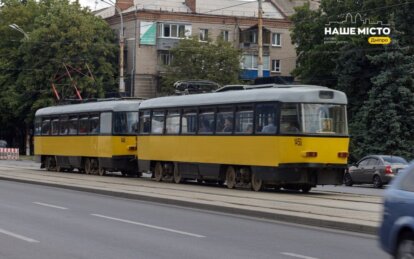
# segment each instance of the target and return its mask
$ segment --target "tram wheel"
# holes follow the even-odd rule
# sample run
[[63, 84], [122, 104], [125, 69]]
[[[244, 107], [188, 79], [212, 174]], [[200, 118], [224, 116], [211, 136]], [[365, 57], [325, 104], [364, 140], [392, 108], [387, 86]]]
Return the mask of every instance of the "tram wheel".
[[99, 166], [98, 170], [98, 174], [101, 176], [107, 175], [106, 174], [106, 170], [100, 166]]
[[154, 173], [154, 177], [155, 181], [160, 182], [162, 181], [163, 175], [163, 167], [161, 163], [162, 162], [157, 162], [155, 166]]
[[262, 180], [258, 178], [256, 173], [252, 173], [251, 176], [251, 186], [252, 190], [257, 191], [255, 192], [263, 190], [264, 185]]
[[235, 188], [236, 182], [236, 172], [233, 166], [229, 166], [226, 171], [226, 182], [227, 188], [231, 189]]
[[312, 188], [312, 186], [310, 185], [305, 185], [301, 187], [302, 192], [305, 193], [309, 193], [309, 192]]
[[86, 174], [92, 174], [92, 163], [91, 159], [87, 158], [86, 157], [85, 162], [84, 169]]
[[45, 160], [45, 167], [47, 171], [55, 171], [56, 169], [56, 163], [55, 158], [51, 156], [47, 156]]
[[183, 179], [180, 171], [179, 170], [178, 165], [175, 165], [174, 167], [174, 171], [173, 176], [174, 182], [178, 184], [183, 182]]

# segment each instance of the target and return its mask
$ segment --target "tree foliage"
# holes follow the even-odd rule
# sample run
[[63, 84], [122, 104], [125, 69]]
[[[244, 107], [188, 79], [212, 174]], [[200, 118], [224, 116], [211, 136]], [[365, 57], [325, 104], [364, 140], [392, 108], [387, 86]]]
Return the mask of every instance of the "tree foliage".
[[[8, 111], [0, 117], [0, 123], [10, 130], [23, 129], [32, 124], [35, 111], [40, 108], [51, 105], [57, 102], [51, 87], [51, 83], [55, 75], [63, 75], [65, 71], [64, 65], [78, 69], [84, 73], [71, 73], [72, 79], [76, 84], [83, 98], [90, 98], [103, 97], [105, 92], [114, 90], [116, 85], [115, 81], [117, 50], [116, 39], [114, 34], [105, 21], [95, 16], [87, 9], [83, 8], [76, 2], [65, 0], [29, 0], [25, 1], [13, 0], [2, 0], [0, 10], [0, 34], [3, 38], [0, 42], [0, 107], [2, 111]], [[67, 98], [75, 98], [75, 92], [71, 86], [72, 80], [67, 76], [62, 76], [61, 81], [55, 81], [58, 85], [59, 92]], [[10, 28], [9, 24], [16, 24], [27, 33], [28, 39], [20, 32]], [[93, 75], [93, 78], [85, 76], [87, 63]]]
[[162, 86], [163, 87], [162, 92], [167, 93], [173, 93], [173, 83], [180, 80], [199, 79], [210, 80], [218, 83], [222, 85], [237, 83], [240, 71], [241, 52], [232, 46], [231, 43], [223, 41], [219, 39], [215, 42], [201, 42], [197, 39], [193, 38], [194, 39], [184, 39], [180, 41], [179, 45], [171, 50], [173, 58], [171, 64], [166, 67], [166, 73], [163, 79]]
[[[413, 83], [414, 63], [413, 57], [414, 35], [414, 15], [410, 10], [414, 10], [414, 3], [406, 0], [382, 0], [350, 1], [322, 0], [319, 10], [310, 10], [308, 5], [298, 8], [296, 14], [292, 18], [295, 26], [292, 32], [292, 41], [297, 45], [298, 63], [294, 73], [303, 81], [332, 87], [345, 92], [348, 97], [348, 115], [351, 137], [351, 153], [357, 158], [370, 153], [379, 153], [401, 155], [407, 158], [413, 158], [414, 133], [412, 129], [414, 114], [412, 110], [414, 106], [414, 87]], [[323, 43], [325, 26], [330, 21], [344, 21], [348, 13], [355, 15], [359, 13], [363, 18], [390, 24], [392, 33], [392, 44], [388, 46], [367, 44], [367, 36], [333, 36], [338, 43], [330, 44]]]

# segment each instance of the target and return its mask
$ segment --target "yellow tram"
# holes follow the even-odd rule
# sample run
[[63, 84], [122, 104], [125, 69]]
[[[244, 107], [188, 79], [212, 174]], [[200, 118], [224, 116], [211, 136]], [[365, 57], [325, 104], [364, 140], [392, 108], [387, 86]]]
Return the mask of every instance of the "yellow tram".
[[107, 171], [120, 171], [124, 174], [137, 174], [138, 170], [136, 157], [138, 121], [138, 110], [141, 100], [111, 100], [77, 104], [63, 105], [44, 108], [37, 111], [35, 115], [35, 131], [34, 141], [36, 160], [41, 163], [41, 167], [51, 171], [59, 171], [77, 169], [88, 174], [98, 174], [103, 175]]
[[346, 95], [342, 92], [319, 86], [302, 85], [294, 86], [275, 86], [271, 88], [233, 91], [182, 96], [162, 97], [143, 101], [139, 108], [140, 131], [138, 135], [139, 146], [137, 153], [140, 172], [148, 170], [154, 172], [155, 180], [159, 181], [171, 177], [177, 184], [189, 178], [207, 182], [226, 183], [228, 188], [233, 188], [239, 184], [250, 184], [253, 190], [258, 191], [265, 187], [271, 187], [300, 190], [307, 192], [316, 185], [341, 184], [344, 170], [347, 164], [349, 139], [347, 125], [346, 107], [347, 101]]

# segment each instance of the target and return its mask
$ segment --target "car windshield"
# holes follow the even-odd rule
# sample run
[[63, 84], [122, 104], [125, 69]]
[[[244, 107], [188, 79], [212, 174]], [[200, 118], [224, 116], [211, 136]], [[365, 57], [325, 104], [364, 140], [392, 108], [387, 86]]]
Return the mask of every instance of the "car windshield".
[[387, 164], [404, 164], [404, 165], [408, 164], [406, 160], [403, 158], [395, 156], [392, 156], [388, 157], [382, 157], [386, 165]]

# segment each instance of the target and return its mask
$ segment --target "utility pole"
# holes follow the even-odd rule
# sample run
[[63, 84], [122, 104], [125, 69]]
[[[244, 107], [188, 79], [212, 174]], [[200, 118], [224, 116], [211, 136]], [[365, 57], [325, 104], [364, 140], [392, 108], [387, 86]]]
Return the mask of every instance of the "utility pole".
[[113, 5], [118, 13], [119, 13], [121, 23], [120, 26], [119, 47], [120, 45], [119, 62], [119, 78], [120, 76], [119, 83], [119, 93], [121, 96], [125, 95], [125, 91], [124, 72], [124, 37], [124, 29], [122, 11], [118, 5], [110, 0], [102, 0], [100, 1], [110, 5]]
[[263, 12], [262, 7], [262, 0], [258, 0], [258, 77], [263, 77], [263, 37], [262, 12]]
[[118, 12], [120, 16], [121, 21], [120, 36], [119, 42], [120, 48], [120, 58], [119, 56], [120, 62], [120, 66], [119, 70], [120, 72], [119, 91], [119, 92], [122, 97], [125, 93], [124, 73], [124, 33], [123, 18], [121, 9], [115, 4], [115, 7]]

